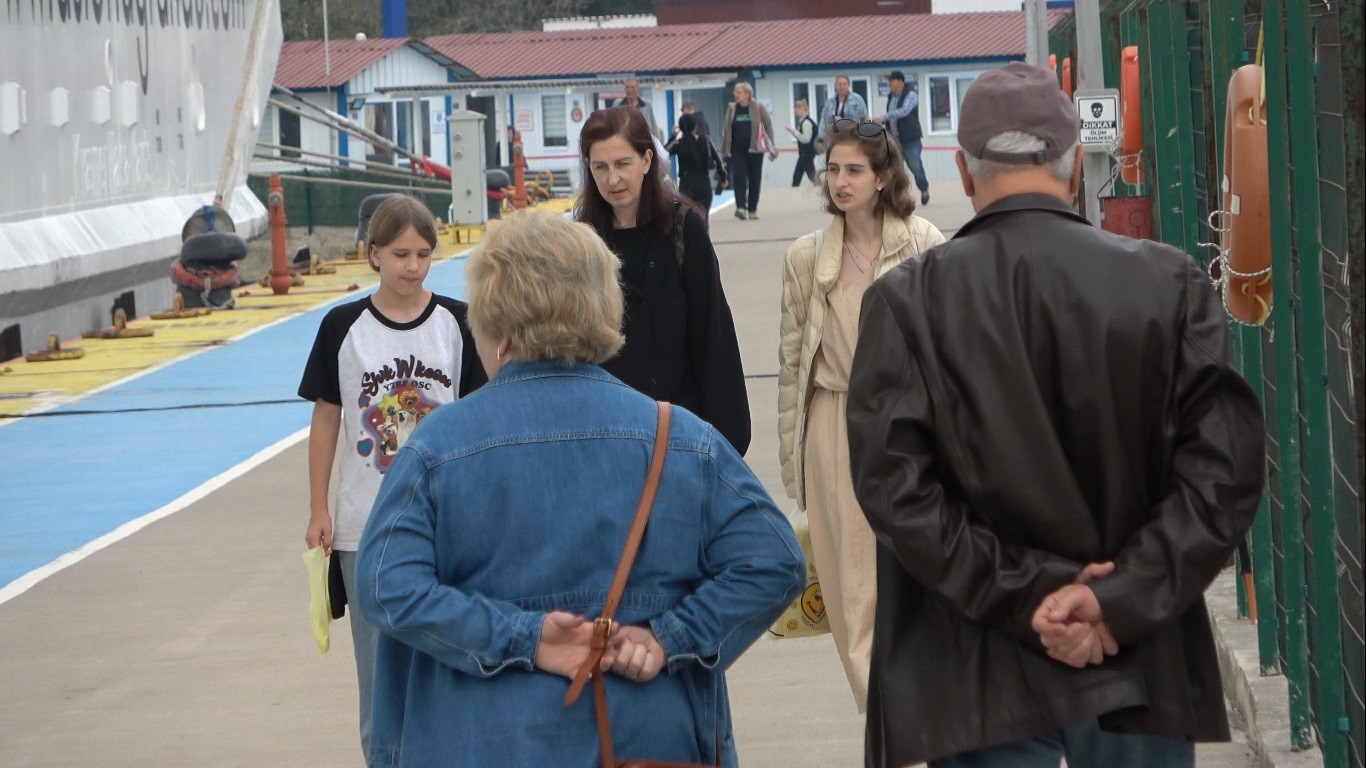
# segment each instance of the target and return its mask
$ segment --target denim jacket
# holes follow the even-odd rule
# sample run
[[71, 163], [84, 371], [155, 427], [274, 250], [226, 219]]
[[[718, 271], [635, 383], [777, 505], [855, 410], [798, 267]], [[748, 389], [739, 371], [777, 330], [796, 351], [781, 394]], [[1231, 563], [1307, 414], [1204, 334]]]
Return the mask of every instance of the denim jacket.
[[[427, 416], [400, 452], [385, 478], [359, 548], [356, 604], [381, 630], [375, 674], [370, 766], [597, 766], [599, 758], [591, 694], [566, 709], [567, 679], [534, 668], [544, 614], [558, 608], [593, 618], [600, 613], [644, 483], [656, 425], [656, 404], [595, 366], [513, 362], [484, 388]], [[616, 618], [624, 624], [648, 623], [667, 653], [667, 668], [654, 680], [639, 684], [609, 673], [606, 680], [618, 756], [712, 763], [719, 754], [727, 767], [736, 763], [724, 672], [765, 630], [804, 585], [805, 563], [792, 529], [766, 491], [727, 441], [693, 414], [676, 407], [658, 498]]]

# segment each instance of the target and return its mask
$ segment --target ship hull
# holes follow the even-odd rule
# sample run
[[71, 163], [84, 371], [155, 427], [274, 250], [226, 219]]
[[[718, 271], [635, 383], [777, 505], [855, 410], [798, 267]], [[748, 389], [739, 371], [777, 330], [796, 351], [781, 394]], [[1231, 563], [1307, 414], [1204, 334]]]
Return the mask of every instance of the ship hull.
[[[281, 38], [278, 9], [273, 0], [0, 0], [0, 165], [6, 182], [0, 185], [0, 332], [5, 332], [8, 352], [38, 348], [49, 333], [66, 339], [108, 323], [114, 300], [130, 292], [140, 314], [168, 307], [174, 290], [168, 270], [179, 249], [181, 225], [201, 206], [212, 203], [222, 178], [231, 191], [223, 202], [241, 234], [251, 239], [265, 232], [267, 212], [245, 185], [248, 164], [273, 76]], [[247, 78], [242, 112], [235, 108]], [[267, 4], [257, 26], [257, 3]]]

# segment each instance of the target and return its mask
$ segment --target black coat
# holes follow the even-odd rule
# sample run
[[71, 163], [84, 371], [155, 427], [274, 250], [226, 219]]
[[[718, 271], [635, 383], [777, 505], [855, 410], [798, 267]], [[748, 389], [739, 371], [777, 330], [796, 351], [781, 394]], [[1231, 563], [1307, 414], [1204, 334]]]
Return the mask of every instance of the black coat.
[[751, 430], [747, 393], [733, 318], [721, 284], [718, 260], [701, 217], [688, 208], [684, 224], [684, 258], [679, 266], [673, 238], [662, 235], [653, 225], [603, 232], [605, 242], [622, 261], [621, 279], [625, 295], [624, 348], [602, 367], [625, 383], [651, 397], [685, 407], [715, 427], [743, 456], [750, 444]]
[[[983, 210], [949, 241], [893, 269], [865, 294], [847, 410], [854, 490], [878, 538], [878, 594], [868, 710], [867, 765], [896, 766], [1037, 735], [1099, 716], [1105, 729], [1223, 741], [1229, 737], [1223, 695], [1203, 593], [1252, 523], [1264, 481], [1264, 427], [1259, 401], [1232, 364], [1223, 310], [1208, 278], [1184, 253], [1163, 244], [1120, 237], [1096, 229], [1051, 195], [1029, 194], [1005, 198]], [[1098, 666], [1076, 670], [1048, 658], [1029, 622], [1044, 597], [1072, 580], [1084, 563], [1114, 560], [1116, 573], [1092, 585], [1121, 650]]]
[[713, 146], [707, 138], [689, 135], [678, 135], [665, 147], [678, 161], [679, 190], [701, 206], [704, 210], [709, 209], [713, 195], [711, 177], [712, 169], [716, 172], [718, 186], [727, 179], [724, 164]]

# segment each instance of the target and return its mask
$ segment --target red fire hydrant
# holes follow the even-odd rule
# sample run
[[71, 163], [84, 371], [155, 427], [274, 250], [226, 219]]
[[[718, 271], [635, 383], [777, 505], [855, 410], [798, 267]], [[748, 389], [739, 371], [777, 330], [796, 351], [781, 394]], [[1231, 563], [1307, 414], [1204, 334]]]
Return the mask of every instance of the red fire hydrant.
[[520, 131], [514, 131], [514, 142], [512, 151], [514, 174], [514, 192], [513, 205], [515, 209], [525, 209], [528, 205], [526, 186], [526, 163]]
[[286, 223], [284, 195], [282, 184], [279, 174], [272, 174], [269, 181], [268, 204], [272, 251], [272, 266], [269, 273], [271, 288], [275, 295], [287, 294], [292, 282], [291, 270], [286, 255]]

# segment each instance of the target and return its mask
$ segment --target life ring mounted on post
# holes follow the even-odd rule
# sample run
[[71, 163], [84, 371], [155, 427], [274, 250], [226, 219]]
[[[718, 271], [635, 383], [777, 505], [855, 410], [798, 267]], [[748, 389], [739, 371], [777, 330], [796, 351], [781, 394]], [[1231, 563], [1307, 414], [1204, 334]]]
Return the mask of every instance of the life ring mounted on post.
[[1272, 305], [1269, 180], [1264, 69], [1258, 64], [1248, 64], [1235, 71], [1229, 82], [1226, 105], [1222, 210], [1218, 212], [1220, 240], [1219, 275], [1225, 306], [1230, 316], [1243, 324], [1262, 325], [1267, 320]]
[[1126, 46], [1122, 52], [1121, 87], [1122, 121], [1122, 154], [1119, 160], [1121, 180], [1126, 184], [1135, 185], [1142, 184], [1144, 179], [1142, 162], [1143, 140], [1143, 128], [1141, 110], [1141, 85], [1139, 65], [1139, 50], [1137, 46]]

